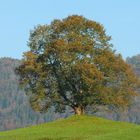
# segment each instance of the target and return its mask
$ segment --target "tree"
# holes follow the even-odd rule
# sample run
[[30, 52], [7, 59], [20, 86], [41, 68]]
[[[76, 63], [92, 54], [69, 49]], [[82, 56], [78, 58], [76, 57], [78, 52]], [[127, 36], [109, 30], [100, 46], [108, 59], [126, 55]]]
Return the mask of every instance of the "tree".
[[22, 61], [22, 65], [17, 68], [17, 72], [20, 76], [20, 81], [21, 85], [24, 85], [25, 90], [30, 97], [30, 102], [32, 107], [36, 110], [42, 112], [47, 111], [51, 106], [55, 107], [56, 111], [64, 111], [68, 105], [70, 107], [76, 112], [74, 113], [79, 115], [84, 114], [87, 107], [91, 107], [95, 108], [100, 105], [107, 105], [115, 107], [120, 107], [128, 106], [130, 103], [132, 98], [137, 94], [136, 90], [139, 86], [139, 82], [136, 76], [133, 71], [129, 65], [125, 63], [120, 54], [117, 55], [109, 42], [111, 39], [111, 37], [106, 35], [104, 27], [100, 24], [96, 22], [77, 15], [73, 15], [66, 18], [62, 20], [55, 20], [49, 25], [40, 25], [36, 27], [31, 31], [29, 40], [28, 45], [30, 49], [28, 52], [24, 53], [24, 57]]

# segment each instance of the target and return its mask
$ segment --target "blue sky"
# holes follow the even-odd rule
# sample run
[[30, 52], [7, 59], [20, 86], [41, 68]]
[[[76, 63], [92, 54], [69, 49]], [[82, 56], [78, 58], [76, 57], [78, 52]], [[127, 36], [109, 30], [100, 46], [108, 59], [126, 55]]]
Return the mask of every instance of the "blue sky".
[[121, 53], [124, 58], [138, 54], [140, 54], [140, 0], [0, 0], [0, 57], [22, 58], [22, 53], [28, 50], [27, 43], [29, 36], [29, 32], [35, 25], [42, 24], [49, 24], [53, 19], [57, 19], [64, 18], [70, 15], [76, 14], [85, 16], [87, 18], [92, 19], [99, 22], [103, 24], [106, 30], [107, 34], [112, 35], [112, 42], [117, 52]]

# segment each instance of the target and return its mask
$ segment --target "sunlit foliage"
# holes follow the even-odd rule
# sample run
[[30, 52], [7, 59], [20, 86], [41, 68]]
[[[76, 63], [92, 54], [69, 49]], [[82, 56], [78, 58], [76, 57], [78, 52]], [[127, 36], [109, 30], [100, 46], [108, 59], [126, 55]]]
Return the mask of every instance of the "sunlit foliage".
[[36, 27], [32, 30], [30, 34], [30, 38], [28, 44], [30, 50], [24, 54], [24, 56], [21, 67], [17, 68], [17, 72], [20, 76], [20, 82], [24, 87], [26, 91], [30, 97], [30, 102], [32, 106], [35, 110], [43, 112], [52, 106], [56, 107], [56, 111], [62, 112], [69, 105], [75, 112], [75, 114], [83, 114], [88, 106], [95, 108], [100, 105], [107, 105], [115, 107], [124, 107], [129, 105], [133, 97], [137, 94], [136, 90], [139, 86], [139, 82], [133, 71], [128, 64], [126, 64], [120, 55], [115, 53], [110, 43], [111, 37], [107, 35], [103, 26], [95, 21], [89, 20], [81, 16], [74, 15], [66, 18], [62, 20], [55, 20], [49, 25], [40, 25]]

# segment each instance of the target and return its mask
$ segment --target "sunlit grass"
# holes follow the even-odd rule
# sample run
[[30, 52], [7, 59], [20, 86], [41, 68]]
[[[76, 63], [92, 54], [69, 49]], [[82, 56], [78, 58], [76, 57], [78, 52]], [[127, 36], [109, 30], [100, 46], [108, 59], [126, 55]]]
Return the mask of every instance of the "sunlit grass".
[[140, 138], [140, 126], [128, 123], [111, 121], [112, 120], [107, 120], [102, 118], [87, 116], [73, 116], [66, 119], [62, 119], [52, 122], [31, 127], [13, 130], [12, 131], [0, 132], [0, 140], [139, 140]]

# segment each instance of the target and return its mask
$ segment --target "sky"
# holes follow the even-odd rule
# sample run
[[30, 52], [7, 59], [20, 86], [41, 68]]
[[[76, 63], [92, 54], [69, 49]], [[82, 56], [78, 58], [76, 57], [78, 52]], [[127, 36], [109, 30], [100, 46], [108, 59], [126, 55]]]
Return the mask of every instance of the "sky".
[[29, 36], [30, 31], [39, 24], [50, 24], [51, 21], [55, 19], [61, 19], [74, 14], [81, 15], [89, 19], [95, 20], [95, 21], [99, 22], [104, 25], [107, 34], [112, 36], [112, 42], [117, 53], [121, 53], [124, 59], [129, 56], [140, 54], [140, 0], [0, 0], [0, 57], [10, 57], [14, 58], [21, 59], [24, 52], [28, 51], [27, 43]]

